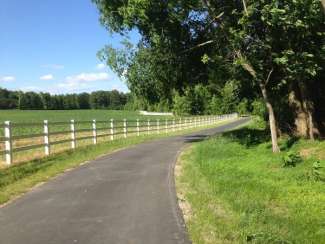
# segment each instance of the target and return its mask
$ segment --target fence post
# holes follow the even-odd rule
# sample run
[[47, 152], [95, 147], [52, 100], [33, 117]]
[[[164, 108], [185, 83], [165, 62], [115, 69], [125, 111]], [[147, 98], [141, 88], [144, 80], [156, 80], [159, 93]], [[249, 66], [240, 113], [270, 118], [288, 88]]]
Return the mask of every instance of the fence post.
[[70, 121], [71, 137], [71, 148], [74, 149], [76, 148], [76, 142], [75, 127], [75, 121], [73, 120]]
[[110, 119], [110, 136], [111, 140], [114, 140], [114, 119]]
[[182, 130], [182, 118], [180, 118], [179, 121], [179, 130]]
[[149, 136], [150, 132], [150, 119], [148, 119], [147, 124], [147, 133]]
[[46, 156], [50, 155], [50, 146], [49, 135], [49, 131], [48, 120], [44, 120], [44, 146], [45, 154]]
[[175, 119], [173, 119], [173, 132], [175, 132]]
[[5, 121], [4, 124], [5, 143], [5, 147], [6, 163], [7, 165], [11, 165], [13, 160], [12, 156], [12, 146], [11, 129], [11, 122], [9, 121]]
[[138, 118], [136, 122], [137, 124], [136, 123], [137, 128], [137, 136], [140, 136], [140, 131], [139, 120]]
[[125, 118], [123, 121], [124, 127], [123, 125], [124, 129], [123, 128], [124, 131], [124, 138], [127, 138], [127, 121]]
[[96, 126], [96, 122], [95, 118], [92, 122], [93, 137], [93, 144], [97, 144], [97, 131]]
[[160, 134], [160, 122], [158, 118], [157, 121], [157, 134]]
[[165, 131], [167, 135], [168, 132], [168, 119], [165, 119]]

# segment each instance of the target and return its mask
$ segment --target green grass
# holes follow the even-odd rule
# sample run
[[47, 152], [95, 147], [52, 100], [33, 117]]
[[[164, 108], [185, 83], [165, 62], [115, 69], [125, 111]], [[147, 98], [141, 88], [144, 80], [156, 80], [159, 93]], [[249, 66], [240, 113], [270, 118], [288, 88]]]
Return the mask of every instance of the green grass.
[[[281, 142], [282, 154], [272, 154], [269, 138], [263, 129], [252, 125], [196, 144], [187, 150], [180, 159], [182, 169], [177, 181], [178, 190], [184, 197], [189, 204], [190, 217], [187, 224], [193, 244], [210, 243], [311, 243], [319, 244], [325, 242], [325, 182], [313, 179], [312, 163], [319, 158], [324, 166], [325, 154], [325, 142], [310, 142], [302, 140], [283, 139]], [[305, 159], [295, 167], [283, 168], [282, 158], [288, 150], [303, 154]]]
[[[30, 188], [39, 183], [45, 181], [67, 169], [76, 167], [86, 161], [92, 160], [102, 155], [106, 155], [113, 151], [158, 138], [167, 137], [167, 136], [184, 134], [201, 129], [217, 126], [208, 126], [195, 129], [189, 129], [181, 131], [173, 132], [167, 134], [163, 132], [159, 134], [144, 135], [139, 137], [130, 137], [126, 140], [121, 139], [107, 142], [100, 143], [95, 146], [85, 146], [78, 148], [74, 151], [69, 150], [49, 157], [24, 163], [19, 164], [2, 169], [0, 167], [0, 204], [6, 203], [15, 197], [29, 190]], [[227, 122], [224, 121], [220, 121], [219, 126]]]
[[[107, 127], [110, 119], [119, 120], [127, 119], [130, 120], [140, 119], [144, 120], [149, 119], [159, 119], [170, 118], [172, 117], [156, 116], [145, 116], [141, 115], [136, 111], [114, 110], [94, 110], [88, 109], [90, 110], [0, 110], [0, 124], [8, 120], [14, 123], [18, 123], [43, 122], [43, 120], [47, 120], [50, 122], [64, 122], [64, 121], [68, 122], [73, 118], [76, 122], [81, 121], [91, 121], [94, 119], [103, 121], [107, 121]], [[43, 129], [41, 125], [29, 127], [24, 126], [15, 128], [13, 128], [13, 134], [17, 135], [29, 133], [40, 133]], [[52, 126], [54, 130], [66, 130], [69, 128], [69, 124], [64, 126]], [[92, 125], [88, 124], [78, 125], [77, 123], [78, 128], [88, 128]], [[0, 125], [0, 137], [3, 133], [3, 129]]]
[[138, 117], [141, 117], [137, 111], [112, 110], [104, 110], [106, 109], [98, 110], [94, 110], [88, 109], [90, 110], [0, 110], [0, 122], [4, 121], [9, 120], [13, 122], [41, 122], [46, 119], [50, 121], [69, 121], [70, 119], [81, 120], [90, 120], [94, 119], [101, 120], [108, 120], [112, 118], [117, 119], [134, 119]]

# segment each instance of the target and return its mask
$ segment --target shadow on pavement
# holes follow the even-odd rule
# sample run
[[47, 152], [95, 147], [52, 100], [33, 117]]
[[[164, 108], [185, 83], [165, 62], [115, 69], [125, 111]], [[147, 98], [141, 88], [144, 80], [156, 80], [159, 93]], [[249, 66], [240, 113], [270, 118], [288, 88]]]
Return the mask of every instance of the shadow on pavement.
[[198, 142], [202, 141], [208, 138], [210, 136], [205, 134], [201, 134], [203, 135], [192, 135], [184, 136], [184, 139], [185, 143], [189, 143]]

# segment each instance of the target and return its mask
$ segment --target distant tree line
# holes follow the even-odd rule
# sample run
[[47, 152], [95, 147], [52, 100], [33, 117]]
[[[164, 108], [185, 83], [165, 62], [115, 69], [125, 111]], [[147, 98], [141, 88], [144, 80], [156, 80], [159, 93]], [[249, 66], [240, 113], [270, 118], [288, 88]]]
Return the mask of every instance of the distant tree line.
[[36, 109], [43, 110], [41, 109], [56, 110], [81, 109], [114, 109], [118, 110], [123, 109], [127, 105], [129, 95], [125, 93], [120, 92], [116, 90], [108, 91], [96, 91], [89, 93], [72, 94], [56, 95], [52, 95], [48, 93], [43, 93], [15, 91], [11, 91], [6, 89], [0, 88], [0, 109], [22, 109], [20, 110]]

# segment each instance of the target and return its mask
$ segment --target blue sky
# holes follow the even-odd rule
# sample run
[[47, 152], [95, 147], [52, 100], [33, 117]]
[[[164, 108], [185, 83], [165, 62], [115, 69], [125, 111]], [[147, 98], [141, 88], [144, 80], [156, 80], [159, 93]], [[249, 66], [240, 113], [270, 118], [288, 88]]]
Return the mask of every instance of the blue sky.
[[[16, 0], [1, 0], [0, 11], [0, 86], [9, 89], [27, 91], [31, 90], [55, 93], [89, 92], [95, 90], [108, 90], [117, 89], [121, 91], [127, 91], [126, 85], [107, 67], [98, 60], [96, 53], [106, 44], [119, 45], [121, 37], [109, 34], [98, 20], [98, 12], [95, 5], [89, 0], [32, 0], [28, 1]], [[132, 41], [136, 42], [139, 38], [138, 33], [134, 32], [130, 36]]]

